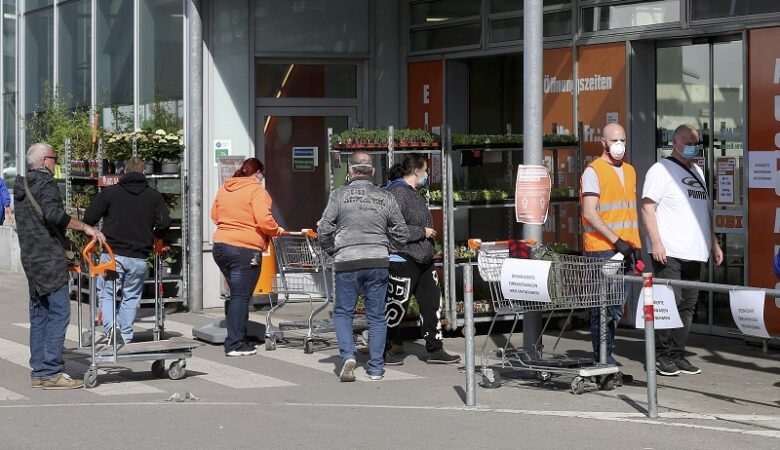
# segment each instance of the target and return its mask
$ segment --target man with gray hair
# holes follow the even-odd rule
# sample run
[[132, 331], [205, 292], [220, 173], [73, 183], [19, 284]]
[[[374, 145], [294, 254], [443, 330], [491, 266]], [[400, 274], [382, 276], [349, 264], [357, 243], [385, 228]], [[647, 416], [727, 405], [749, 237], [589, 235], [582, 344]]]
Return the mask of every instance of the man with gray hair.
[[[85, 212], [84, 222], [93, 226], [103, 219], [103, 230], [115, 255], [119, 279], [115, 281], [98, 278], [98, 285], [103, 320], [104, 340], [109, 344], [113, 341], [114, 325], [113, 320], [115, 306], [113, 292], [117, 281], [121, 286], [121, 302], [117, 315], [121, 340], [117, 338], [116, 342], [127, 344], [132, 342], [134, 335], [133, 325], [142, 294], [147, 268], [147, 259], [153, 247], [155, 236], [162, 238], [170, 225], [169, 212], [161, 194], [149, 185], [144, 173], [145, 163], [137, 157], [132, 157], [125, 162], [125, 174], [119, 179], [118, 183], [103, 190], [95, 197]], [[104, 252], [101, 256], [101, 261], [109, 261], [109, 255]]]
[[352, 323], [359, 293], [365, 294], [365, 313], [369, 326], [369, 342], [370, 358], [366, 372], [370, 380], [381, 380], [384, 373], [384, 354], [386, 333], [385, 302], [389, 276], [389, 254], [390, 238], [401, 244], [408, 242], [409, 232], [394, 196], [389, 192], [374, 185], [372, 181], [375, 172], [371, 155], [364, 152], [356, 152], [349, 157], [347, 184], [331, 192], [328, 204], [318, 225], [319, 238], [323, 250], [333, 257], [335, 285], [335, 299], [333, 320], [342, 361], [339, 377], [342, 382], [354, 381], [355, 357], [356, 352]]
[[30, 343], [31, 387], [47, 389], [73, 389], [83, 387], [83, 381], [70, 378], [64, 371], [63, 353], [65, 334], [70, 318], [70, 307], [64, 233], [66, 229], [78, 230], [102, 243], [106, 240], [100, 231], [68, 215], [64, 210], [58, 186], [53, 177], [56, 157], [51, 146], [44, 143], [35, 143], [27, 150], [27, 160], [29, 169], [26, 175], [17, 177], [14, 193], [15, 211], [22, 264], [29, 284]]

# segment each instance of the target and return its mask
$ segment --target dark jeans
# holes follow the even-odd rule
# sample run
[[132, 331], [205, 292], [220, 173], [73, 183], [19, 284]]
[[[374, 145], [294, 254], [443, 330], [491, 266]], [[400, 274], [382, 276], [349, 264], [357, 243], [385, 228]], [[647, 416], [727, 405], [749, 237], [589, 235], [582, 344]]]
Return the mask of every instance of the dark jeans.
[[[674, 288], [676, 305], [683, 325], [681, 328], [656, 330], [656, 354], [658, 358], [667, 357], [673, 360], [684, 357], [685, 347], [697, 302], [699, 289], [686, 289]], [[698, 261], [688, 261], [667, 256], [666, 266], [652, 259], [654, 275], [659, 278], [694, 281], [700, 281], [703, 263]]]
[[405, 262], [391, 262], [386, 304], [387, 337], [386, 344], [388, 350], [393, 343], [400, 343], [399, 336], [400, 324], [410, 304], [409, 300], [413, 294], [419, 304], [423, 335], [428, 352], [435, 352], [443, 347], [440, 317], [441, 291], [436, 271], [432, 263], [428, 265], [421, 265], [411, 261]]
[[[617, 364], [613, 356], [613, 352], [616, 329], [623, 316], [624, 310], [625, 298], [622, 303], [618, 305], [606, 306], [606, 342], [607, 364]], [[591, 333], [594, 358], [596, 362], [600, 362], [600, 308], [591, 308]], [[608, 259], [617, 253], [612, 250], [606, 250], [602, 251], [586, 252], [586, 256]], [[626, 293], [626, 285], [624, 282], [623, 287]]]
[[365, 293], [365, 314], [369, 327], [369, 336], [368, 340], [370, 353], [367, 371], [368, 375], [382, 375], [384, 371], [384, 351], [386, 332], [386, 324], [384, 318], [384, 306], [388, 280], [388, 269], [384, 268], [362, 269], [335, 273], [335, 297], [333, 321], [342, 361], [355, 357], [356, 350], [353, 334], [353, 321], [355, 309], [360, 292]]
[[226, 309], [227, 337], [224, 343], [224, 348], [226, 353], [237, 349], [243, 346], [246, 336], [246, 328], [249, 310], [249, 303], [259, 278], [262, 260], [260, 251], [252, 249], [234, 246], [222, 243], [215, 243], [213, 249], [213, 256], [228, 284], [230, 291], [230, 298]]
[[38, 296], [31, 296], [29, 303], [30, 331], [30, 358], [29, 362], [32, 369], [31, 377], [35, 379], [47, 379], [55, 377], [63, 371], [63, 355], [65, 335], [70, 318], [70, 303], [67, 283], [49, 294]]

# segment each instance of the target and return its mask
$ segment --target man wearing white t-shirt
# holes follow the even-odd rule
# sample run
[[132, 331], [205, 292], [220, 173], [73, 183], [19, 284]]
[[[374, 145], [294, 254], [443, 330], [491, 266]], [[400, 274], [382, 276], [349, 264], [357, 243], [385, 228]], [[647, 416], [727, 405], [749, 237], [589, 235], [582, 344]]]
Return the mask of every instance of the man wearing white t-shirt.
[[[702, 169], [691, 161], [700, 153], [698, 132], [691, 125], [680, 125], [673, 134], [673, 154], [668, 158], [662, 159], [652, 166], [646, 175], [642, 197], [641, 213], [647, 236], [646, 249], [652, 256], [654, 275], [660, 278], [699, 281], [704, 263], [708, 261], [711, 251], [716, 267], [723, 262], [723, 253], [714, 234], [707, 190]], [[697, 301], [699, 289], [675, 289], [675, 299], [683, 326], [680, 328], [656, 331], [656, 369], [660, 375], [673, 376], [682, 373], [697, 374], [702, 372], [685, 358], [685, 346]]]
[[[636, 206], [636, 173], [634, 167], [623, 161], [626, 150], [626, 133], [622, 126], [614, 122], [604, 127], [601, 141], [603, 150], [601, 156], [589, 164], [581, 178], [581, 195], [584, 249], [586, 256], [608, 259], [619, 253], [630, 262], [640, 244]], [[606, 354], [604, 360], [610, 364], [618, 364], [612, 355], [616, 328], [623, 315], [625, 305], [621, 304], [606, 307], [605, 325], [606, 329]], [[591, 331], [593, 350], [596, 361], [601, 361], [600, 349], [601, 337], [600, 321], [601, 317], [601, 308], [591, 308]], [[634, 378], [619, 371], [614, 378], [615, 386], [622, 386], [624, 382], [631, 382]]]

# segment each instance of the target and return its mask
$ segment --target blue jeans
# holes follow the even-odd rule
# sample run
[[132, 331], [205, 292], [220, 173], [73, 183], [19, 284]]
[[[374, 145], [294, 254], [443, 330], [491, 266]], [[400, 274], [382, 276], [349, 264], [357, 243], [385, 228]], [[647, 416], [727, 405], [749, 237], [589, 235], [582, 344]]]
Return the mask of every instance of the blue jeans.
[[[606, 306], [606, 341], [607, 363], [615, 365], [616, 361], [613, 356], [613, 351], [616, 329], [623, 316], [624, 311], [625, 297], [623, 301], [620, 305]], [[591, 313], [591, 333], [594, 357], [595, 362], [600, 362], [600, 308], [592, 308]], [[612, 250], [606, 250], [602, 251], [586, 252], [585, 256], [609, 259], [617, 253]], [[624, 284], [624, 292], [626, 292]]]
[[368, 340], [370, 355], [367, 372], [370, 375], [384, 375], [384, 354], [386, 334], [385, 307], [389, 273], [387, 268], [381, 269], [363, 269], [335, 273], [335, 299], [333, 319], [336, 335], [342, 360], [355, 357], [356, 350], [353, 334], [353, 319], [359, 293], [363, 292], [365, 296], [365, 313], [369, 328], [369, 336]]
[[63, 371], [63, 355], [65, 335], [71, 315], [68, 285], [66, 284], [49, 294], [38, 296], [31, 296], [29, 304], [30, 328], [30, 358], [29, 362], [32, 369], [31, 377], [35, 379], [49, 379], [55, 377]]
[[[121, 302], [117, 316], [119, 324], [119, 329], [124, 343], [130, 343], [133, 339], [133, 326], [136, 314], [142, 295], [144, 282], [147, 271], [147, 260], [143, 259], [116, 255], [116, 268], [119, 277], [117, 281], [121, 289]], [[106, 331], [110, 330], [113, 324], [114, 302], [114, 287], [115, 281], [107, 280], [101, 276], [97, 280], [97, 287], [99, 291], [100, 306], [102, 313], [103, 327]], [[109, 261], [108, 255], [103, 253], [100, 259], [101, 263]]]
[[225, 353], [241, 348], [245, 343], [249, 309], [249, 303], [259, 278], [262, 258], [259, 250], [235, 246], [222, 243], [215, 243], [213, 247], [213, 257], [229, 286], [230, 296], [226, 310], [227, 336], [224, 342]]

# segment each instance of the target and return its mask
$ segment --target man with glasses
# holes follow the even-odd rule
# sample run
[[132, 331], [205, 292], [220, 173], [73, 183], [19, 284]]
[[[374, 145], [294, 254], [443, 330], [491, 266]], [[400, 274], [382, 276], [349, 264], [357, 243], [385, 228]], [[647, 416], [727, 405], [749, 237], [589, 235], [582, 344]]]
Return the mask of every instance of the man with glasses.
[[[712, 253], [716, 267], [723, 262], [723, 253], [715, 236], [708, 198], [709, 194], [702, 169], [692, 161], [700, 152], [698, 131], [692, 125], [681, 125], [673, 133], [673, 155], [659, 161], [651, 167], [646, 176], [642, 197], [642, 219], [647, 235], [646, 247], [651, 255], [655, 277], [670, 279], [700, 281], [702, 269]], [[660, 375], [675, 376], [681, 373], [698, 375], [702, 371], [685, 359], [685, 346], [700, 290], [674, 288], [675, 298], [682, 324], [681, 328], [656, 331], [656, 369]]]
[[64, 233], [66, 229], [78, 230], [102, 243], [106, 240], [100, 231], [68, 215], [64, 210], [58, 186], [53, 177], [56, 161], [56, 157], [51, 146], [44, 143], [35, 143], [27, 150], [26, 157], [29, 169], [25, 177], [19, 176], [16, 181], [14, 193], [17, 230], [20, 245], [21, 261], [29, 284], [30, 306], [30, 343], [31, 387], [47, 389], [70, 389], [81, 388], [84, 384], [82, 380], [74, 380], [64, 373], [63, 349], [66, 329], [70, 319], [70, 307]]

